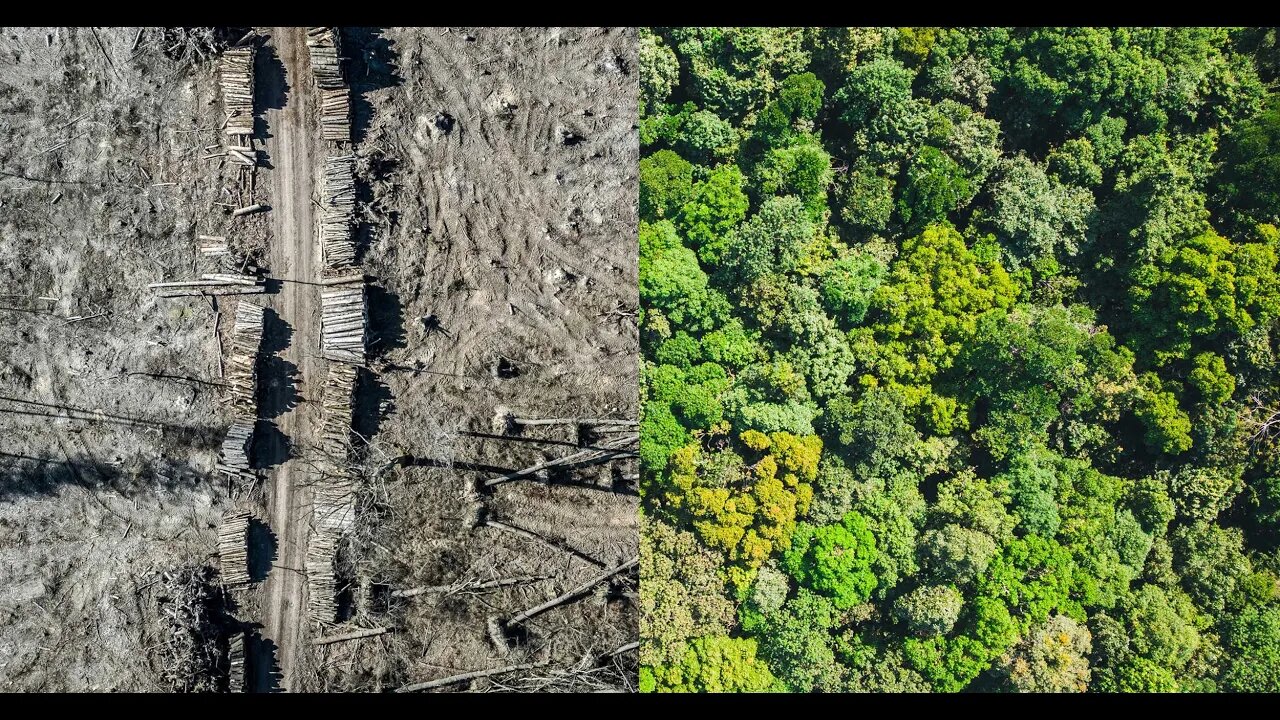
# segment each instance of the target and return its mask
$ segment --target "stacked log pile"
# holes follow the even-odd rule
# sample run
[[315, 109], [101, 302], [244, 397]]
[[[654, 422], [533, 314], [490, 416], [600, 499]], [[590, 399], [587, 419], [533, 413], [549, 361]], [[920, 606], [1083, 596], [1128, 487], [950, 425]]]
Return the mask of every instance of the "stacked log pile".
[[228, 690], [232, 693], [244, 693], [245, 670], [244, 666], [245, 656], [244, 648], [245, 642], [244, 632], [233, 632], [228, 641], [228, 667], [229, 671], [228, 684]]
[[356, 192], [354, 175], [355, 155], [329, 156], [325, 162], [323, 180], [322, 211], [320, 223], [320, 234], [323, 264], [326, 271], [344, 270], [355, 264], [355, 245], [353, 230], [355, 214]]
[[238, 586], [250, 584], [251, 580], [248, 570], [248, 532], [251, 515], [247, 512], [234, 511], [224, 514], [218, 529], [218, 550], [221, 567], [222, 583], [227, 586]]
[[230, 476], [239, 476], [250, 471], [250, 455], [255, 422], [238, 419], [233, 422], [223, 442], [217, 467], [219, 471]]
[[257, 419], [257, 389], [256, 362], [263, 335], [263, 324], [264, 308], [246, 301], [237, 304], [228, 364], [227, 379], [231, 387], [232, 406], [238, 419], [248, 420]]
[[325, 358], [339, 362], [363, 364], [365, 360], [365, 337], [367, 322], [367, 310], [364, 284], [356, 288], [338, 289], [321, 292], [322, 315], [321, 320], [321, 353]]
[[308, 550], [308, 575], [310, 586], [310, 613], [317, 622], [332, 623], [336, 616], [336, 605], [333, 561], [335, 549], [343, 536], [354, 524], [357, 476], [350, 467], [352, 407], [357, 379], [357, 368], [346, 364], [332, 364], [329, 369], [322, 395], [321, 457], [316, 464], [321, 476], [313, 486], [313, 531]]
[[351, 141], [351, 104], [349, 90], [343, 76], [340, 40], [337, 29], [327, 27], [313, 27], [308, 29], [307, 39], [314, 79], [321, 93], [321, 126], [323, 139], [345, 143]]
[[334, 571], [334, 563], [337, 547], [337, 539], [330, 534], [316, 534], [310, 538], [306, 562], [309, 596], [309, 616], [316, 622], [328, 625], [336, 621], [336, 581]]
[[219, 79], [224, 108], [228, 116], [228, 120], [224, 129], [227, 136], [238, 136], [242, 139], [251, 137], [254, 133], [254, 46], [228, 48], [221, 56]]
[[218, 469], [231, 476], [242, 476], [250, 473], [250, 453], [254, 427], [257, 417], [257, 384], [256, 363], [264, 331], [264, 308], [243, 300], [237, 304], [227, 365], [227, 380], [231, 390], [231, 402], [235, 419], [224, 442]]

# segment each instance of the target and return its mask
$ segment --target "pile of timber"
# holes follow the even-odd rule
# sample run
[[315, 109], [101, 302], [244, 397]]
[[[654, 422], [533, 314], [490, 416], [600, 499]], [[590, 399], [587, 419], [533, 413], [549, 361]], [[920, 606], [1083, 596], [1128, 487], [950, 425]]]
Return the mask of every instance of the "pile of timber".
[[326, 140], [343, 143], [351, 142], [351, 106], [349, 90], [341, 90], [321, 90], [321, 124], [322, 138]]
[[313, 534], [309, 542], [306, 561], [309, 595], [309, 615], [316, 623], [331, 624], [336, 621], [337, 611], [336, 584], [334, 565], [338, 540], [330, 533]]
[[222, 581], [224, 585], [233, 586], [248, 585], [251, 580], [248, 570], [248, 535], [250, 516], [248, 512], [236, 511], [225, 513], [218, 529], [218, 550], [221, 567]]
[[197, 280], [150, 283], [147, 288], [157, 290], [160, 297], [169, 298], [187, 296], [246, 294], [255, 294], [264, 292], [263, 279], [255, 275], [246, 275], [230, 273], [205, 273]]
[[316, 465], [321, 475], [312, 486], [313, 530], [308, 550], [307, 570], [310, 589], [310, 611], [312, 618], [319, 622], [332, 623], [336, 617], [336, 603], [333, 564], [334, 551], [343, 535], [353, 527], [355, 516], [355, 495], [358, 477], [349, 465], [351, 450], [351, 427], [357, 370], [355, 366], [337, 363], [330, 365], [322, 393], [320, 461]]
[[221, 56], [219, 72], [220, 87], [224, 108], [229, 117], [224, 130], [227, 136], [251, 137], [254, 133], [254, 46], [228, 48]]
[[217, 467], [218, 470], [228, 475], [237, 476], [250, 472], [250, 455], [255, 421], [251, 420], [237, 419], [233, 423], [223, 442]]
[[197, 235], [199, 253], [203, 257], [215, 258], [228, 257], [231, 253], [225, 236], [215, 236]]
[[320, 90], [321, 100], [321, 129], [323, 139], [344, 143], [351, 141], [351, 105], [350, 94], [342, 73], [340, 38], [335, 28], [321, 27], [308, 28], [307, 40], [315, 82]]
[[242, 477], [251, 474], [250, 455], [254, 428], [257, 417], [257, 386], [256, 363], [264, 332], [264, 308], [246, 301], [240, 301], [236, 308], [227, 365], [226, 379], [230, 387], [231, 402], [235, 419], [223, 443], [218, 469], [234, 477]]
[[244, 665], [245, 654], [244, 649], [245, 637], [243, 632], [235, 632], [228, 638], [228, 667], [229, 671], [228, 684], [228, 690], [232, 693], [244, 693], [245, 670]]
[[320, 234], [323, 263], [325, 270], [339, 270], [352, 267], [355, 262], [355, 243], [353, 232], [356, 198], [355, 177], [355, 155], [326, 157], [323, 177], [322, 212], [320, 222]]
[[314, 77], [318, 87], [322, 89], [345, 89], [346, 85], [342, 74], [340, 38], [336, 28], [328, 27], [310, 27], [307, 31], [306, 43], [308, 47]]
[[321, 452], [324, 462], [319, 466], [330, 474], [338, 474], [345, 471], [351, 450], [353, 404], [357, 379], [356, 366], [345, 364], [332, 364], [329, 368], [322, 394], [321, 423]]
[[357, 288], [322, 291], [321, 296], [322, 309], [321, 324], [321, 355], [327, 359], [339, 362], [363, 364], [365, 360], [365, 335], [367, 323], [367, 311], [364, 284]]
[[317, 464], [321, 477], [313, 486], [313, 524], [320, 532], [340, 535], [348, 531], [354, 523], [356, 476], [350, 467], [352, 409], [357, 379], [356, 368], [350, 365], [334, 364], [329, 369], [322, 395], [320, 460]]
[[258, 163], [258, 150], [249, 145], [227, 145], [224, 150], [224, 154], [233, 162], [250, 167], [256, 167]]
[[257, 390], [256, 363], [263, 335], [264, 308], [248, 302], [238, 302], [236, 310], [226, 378], [231, 388], [232, 406], [237, 417], [243, 419], [257, 419]]

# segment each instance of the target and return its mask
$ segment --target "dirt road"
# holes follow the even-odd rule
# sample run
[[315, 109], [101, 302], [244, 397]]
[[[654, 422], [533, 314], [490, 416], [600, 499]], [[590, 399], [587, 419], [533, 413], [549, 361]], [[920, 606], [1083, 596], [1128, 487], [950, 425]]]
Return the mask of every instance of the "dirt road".
[[[270, 277], [281, 281], [279, 292], [268, 297], [278, 320], [266, 328], [266, 345], [279, 350], [263, 374], [262, 416], [275, 419], [277, 432], [259, 433], [259, 453], [283, 461], [269, 472], [268, 489], [269, 522], [276, 538], [276, 559], [262, 587], [264, 647], [274, 649], [280, 689], [300, 690], [306, 654], [306, 552], [311, 512], [304, 449], [313, 446], [319, 415], [317, 399], [323, 383], [323, 362], [317, 358], [319, 339], [319, 294], [312, 282], [315, 276], [315, 220], [312, 201], [315, 172], [323, 163], [319, 130], [313, 114], [314, 102], [304, 28], [272, 28], [265, 59], [275, 66], [261, 76], [267, 134], [265, 147], [270, 159], [269, 180], [273, 236], [269, 252]], [[263, 691], [277, 684], [267, 675], [269, 664], [261, 663], [251, 686]]]

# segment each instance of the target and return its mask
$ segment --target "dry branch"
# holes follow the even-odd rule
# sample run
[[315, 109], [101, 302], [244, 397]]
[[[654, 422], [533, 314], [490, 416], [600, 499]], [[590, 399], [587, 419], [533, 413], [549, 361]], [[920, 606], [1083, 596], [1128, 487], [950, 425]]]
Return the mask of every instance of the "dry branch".
[[588, 591], [600, 583], [614, 576], [637, 566], [639, 561], [638, 556], [629, 561], [596, 576], [565, 593], [537, 606], [521, 612], [510, 618], [504, 623], [506, 627], [522, 623], [542, 613], [566, 603]]
[[430, 681], [406, 685], [396, 689], [395, 692], [413, 692], [438, 688], [482, 678], [503, 674], [542, 667], [549, 663], [532, 663], [513, 665], [486, 670], [469, 672]]

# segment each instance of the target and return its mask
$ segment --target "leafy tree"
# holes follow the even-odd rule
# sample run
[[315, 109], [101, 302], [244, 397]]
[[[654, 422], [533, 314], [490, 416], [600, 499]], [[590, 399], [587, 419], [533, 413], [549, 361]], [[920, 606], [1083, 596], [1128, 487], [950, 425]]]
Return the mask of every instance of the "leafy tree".
[[961, 593], [952, 585], [926, 585], [900, 597], [894, 604], [895, 613], [912, 634], [923, 636], [944, 635], [950, 632], [958, 620], [964, 599]]
[[1280, 223], [1280, 125], [1280, 97], [1272, 96], [1267, 101], [1265, 109], [1255, 117], [1243, 120], [1224, 136], [1218, 157], [1219, 165], [1217, 180], [1220, 194], [1219, 201], [1231, 218], [1274, 224]]
[[914, 74], [895, 60], [885, 57], [854, 67], [848, 74], [844, 86], [835, 94], [833, 101], [840, 110], [840, 117], [853, 131], [849, 145], [851, 150], [867, 154], [872, 163], [890, 161], [907, 154], [918, 145], [925, 132], [927, 115], [925, 103], [913, 97], [911, 89]]
[[866, 316], [874, 292], [885, 279], [887, 268], [875, 257], [865, 253], [854, 253], [828, 264], [821, 274], [821, 293], [825, 309], [844, 327], [851, 327], [860, 324]]
[[782, 688], [767, 666], [756, 657], [757, 645], [756, 640], [717, 636], [709, 636], [692, 640], [678, 663], [641, 667], [639, 682], [641, 692], [776, 692]]
[[733, 622], [734, 606], [728, 597], [719, 572], [719, 558], [699, 544], [693, 534], [677, 530], [659, 520], [649, 520], [642, 516], [641, 553], [641, 574], [645, 581], [641, 585], [641, 663], [647, 665], [680, 662], [684, 656], [689, 638], [726, 633]]
[[972, 192], [969, 183], [960, 166], [943, 152], [931, 146], [923, 146], [907, 167], [901, 196], [898, 201], [898, 212], [908, 227], [918, 230], [930, 224], [946, 220], [949, 214], [960, 208], [972, 198]]
[[639, 47], [638, 52], [641, 95], [641, 106], [648, 111], [655, 111], [669, 96], [679, 77], [679, 64], [675, 54], [658, 36], [643, 28], [639, 32]]
[[726, 268], [738, 282], [749, 283], [773, 271], [790, 272], [797, 270], [804, 258], [806, 245], [814, 236], [813, 224], [802, 201], [796, 196], [771, 198], [763, 203], [759, 211], [738, 228], [729, 239], [725, 255]]
[[737, 166], [730, 164], [722, 164], [711, 171], [705, 180], [693, 184], [680, 211], [678, 223], [688, 243], [697, 249], [699, 258], [706, 266], [714, 268], [721, 264], [726, 248], [726, 239], [733, 228], [745, 218], [749, 203], [743, 188], [744, 178]]
[[891, 266], [888, 280], [872, 295], [867, 327], [852, 334], [854, 351], [868, 366], [867, 385], [883, 382], [902, 385], [912, 406], [920, 409], [931, 427], [942, 434], [963, 423], [956, 416], [954, 400], [932, 394], [927, 386], [939, 370], [948, 368], [975, 329], [977, 316], [994, 307], [1011, 307], [1015, 291], [1008, 276], [998, 264], [982, 265], [965, 245], [961, 235], [948, 225], [928, 226], [923, 233], [904, 242], [901, 256]]
[[875, 541], [864, 517], [855, 512], [849, 512], [840, 524], [815, 527], [805, 523], [798, 524], [790, 546], [783, 559], [783, 568], [802, 585], [831, 598], [835, 609], [847, 609], [866, 600], [876, 585], [876, 579], [870, 570], [876, 556]]
[[1001, 660], [999, 670], [1000, 677], [1010, 690], [1022, 692], [1084, 692], [1088, 687], [1090, 672], [1088, 659], [1092, 646], [1092, 639], [1089, 631], [1067, 615], [1054, 615], [1043, 625], [1024, 638], [1014, 651]]
[[1094, 198], [1088, 190], [1060, 183], [1045, 172], [1044, 168], [1019, 155], [1001, 166], [999, 179], [992, 189], [993, 209], [984, 219], [1006, 250], [1006, 257], [1013, 267], [1034, 263], [1059, 254], [1074, 255], [1087, 243], [1091, 216], [1094, 211]]
[[727, 119], [737, 120], [758, 108], [775, 93], [782, 79], [803, 70], [810, 59], [805, 47], [803, 30], [799, 28], [769, 27], [721, 28], [702, 27], [672, 28], [665, 33], [687, 71], [690, 82], [684, 89], [707, 109]]
[[779, 611], [770, 616], [760, 632], [760, 655], [765, 658], [774, 674], [793, 692], [836, 691], [841, 687], [843, 671], [836, 657], [830, 632], [837, 620], [836, 608], [828, 598], [802, 588]]
[[1236, 692], [1280, 692], [1280, 606], [1273, 605], [1266, 607], [1252, 607], [1247, 609], [1238, 617], [1230, 621], [1225, 638], [1230, 662], [1223, 679], [1225, 689]]
[[640, 163], [640, 216], [650, 222], [673, 218], [693, 194], [693, 165], [672, 150], [661, 150], [642, 159]]

